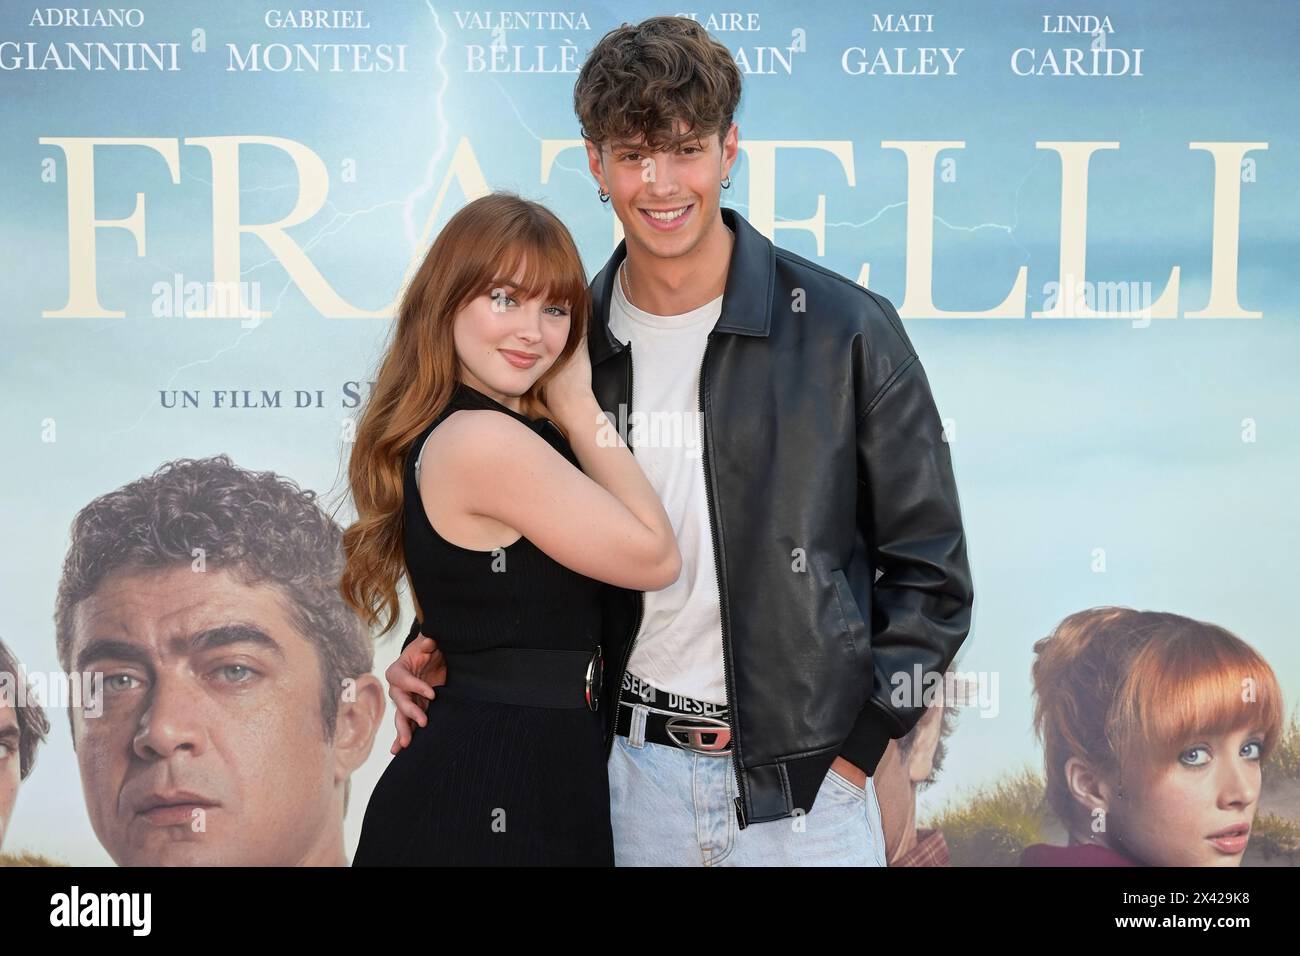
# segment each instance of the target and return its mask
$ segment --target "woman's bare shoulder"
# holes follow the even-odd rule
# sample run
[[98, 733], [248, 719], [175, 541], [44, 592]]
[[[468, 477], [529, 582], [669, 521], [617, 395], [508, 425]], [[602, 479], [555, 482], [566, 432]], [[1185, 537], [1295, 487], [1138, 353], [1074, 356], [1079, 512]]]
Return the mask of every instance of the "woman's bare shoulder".
[[421, 461], [426, 464], [433, 457], [444, 463], [451, 464], [489, 466], [507, 454], [528, 456], [555, 451], [542, 437], [521, 422], [504, 413], [488, 409], [457, 409], [440, 422], [429, 434], [421, 454]]

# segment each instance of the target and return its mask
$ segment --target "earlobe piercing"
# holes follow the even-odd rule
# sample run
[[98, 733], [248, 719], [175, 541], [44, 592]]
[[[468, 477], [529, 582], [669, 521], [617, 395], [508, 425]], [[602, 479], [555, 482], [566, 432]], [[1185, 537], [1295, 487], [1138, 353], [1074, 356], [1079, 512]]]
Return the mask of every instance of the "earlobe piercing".
[[598, 196], [601, 202], [605, 203], [609, 202], [611, 194], [604, 191], [602, 187], [598, 187]]
[[731, 182], [729, 175], [721, 181], [721, 186], [723, 189], [730, 188]]

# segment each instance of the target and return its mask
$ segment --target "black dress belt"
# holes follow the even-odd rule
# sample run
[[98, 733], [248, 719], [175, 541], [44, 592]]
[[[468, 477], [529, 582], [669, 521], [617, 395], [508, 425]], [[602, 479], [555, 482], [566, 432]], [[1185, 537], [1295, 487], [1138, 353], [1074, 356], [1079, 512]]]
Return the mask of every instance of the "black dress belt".
[[501, 647], [472, 652], [443, 652], [447, 668], [447, 683], [434, 689], [438, 692], [492, 702], [559, 709], [584, 708], [595, 711], [599, 708], [603, 661], [599, 644], [593, 651]]

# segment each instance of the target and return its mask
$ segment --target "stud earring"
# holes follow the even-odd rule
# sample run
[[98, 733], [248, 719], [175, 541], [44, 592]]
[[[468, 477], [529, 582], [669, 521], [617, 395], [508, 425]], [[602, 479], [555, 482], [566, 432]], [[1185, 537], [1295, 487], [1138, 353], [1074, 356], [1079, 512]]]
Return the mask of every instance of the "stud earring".
[[603, 188], [598, 187], [598, 197], [602, 203], [606, 203], [610, 201], [611, 194], [604, 191]]

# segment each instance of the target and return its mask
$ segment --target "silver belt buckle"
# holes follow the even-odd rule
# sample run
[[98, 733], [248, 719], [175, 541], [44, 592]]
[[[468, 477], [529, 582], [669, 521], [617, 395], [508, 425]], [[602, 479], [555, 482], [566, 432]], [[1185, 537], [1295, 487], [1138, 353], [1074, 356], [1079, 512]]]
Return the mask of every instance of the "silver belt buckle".
[[[665, 730], [674, 743], [685, 749], [708, 756], [730, 756], [730, 727], [727, 721], [712, 717], [704, 716], [683, 715], [665, 720]], [[709, 741], [705, 740], [705, 736], [713, 738]]]
[[584, 697], [587, 706], [590, 711], [597, 711], [599, 706], [603, 672], [603, 659], [601, 645], [597, 645], [592, 654], [587, 664], [585, 676]]

